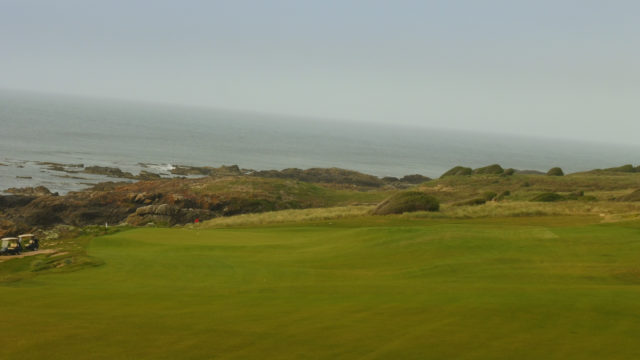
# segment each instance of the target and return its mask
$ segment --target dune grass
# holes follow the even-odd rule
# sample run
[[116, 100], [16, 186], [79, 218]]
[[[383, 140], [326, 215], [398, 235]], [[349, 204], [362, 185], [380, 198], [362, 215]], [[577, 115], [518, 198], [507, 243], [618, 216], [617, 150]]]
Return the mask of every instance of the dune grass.
[[419, 191], [405, 191], [396, 193], [379, 204], [372, 212], [377, 215], [397, 214], [401, 214], [405, 212], [426, 211], [430, 211], [434, 212], [439, 210], [440, 204], [436, 198]]
[[[416, 219], [476, 219], [522, 217], [558, 216], [597, 217], [599, 221], [606, 222], [626, 221], [640, 219], [640, 202], [599, 202], [567, 201], [550, 203], [522, 201], [486, 201], [481, 204], [471, 204], [463, 206], [459, 203], [441, 205], [438, 212], [422, 211], [409, 212], [402, 214], [399, 218]], [[225, 217], [221, 217], [206, 221], [198, 225], [186, 225], [188, 229], [207, 228], [242, 227], [281, 224], [296, 224], [300, 223], [342, 219], [353, 219], [370, 216], [375, 211], [375, 206], [367, 205], [347, 206], [324, 208], [300, 209], [285, 210]]]
[[[214, 359], [358, 359], [634, 359], [640, 356], [637, 335], [640, 331], [640, 221], [603, 224], [598, 216], [566, 216], [477, 219], [425, 219], [416, 213], [394, 216], [360, 216], [283, 225], [224, 228], [160, 229], [147, 227], [94, 238], [87, 253], [104, 261], [103, 265], [69, 273], [47, 275], [9, 283], [0, 283], [0, 297], [4, 304], [0, 326], [5, 346], [0, 347], [1, 359]], [[16, 259], [12, 267], [30, 260]], [[6, 271], [6, 263], [1, 263], [0, 271]]]
[[276, 211], [253, 214], [246, 214], [229, 217], [221, 217], [206, 221], [199, 225], [190, 225], [189, 228], [193, 229], [198, 228], [234, 227], [239, 226], [250, 226], [274, 224], [310, 222], [346, 218], [352, 218], [369, 214], [375, 206], [347, 206], [345, 207], [317, 208], [307, 209], [299, 209]]

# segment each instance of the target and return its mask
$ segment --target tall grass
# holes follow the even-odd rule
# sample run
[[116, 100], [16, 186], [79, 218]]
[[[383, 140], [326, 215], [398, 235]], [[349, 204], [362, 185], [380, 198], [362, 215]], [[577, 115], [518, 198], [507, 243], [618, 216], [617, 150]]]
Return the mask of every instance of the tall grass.
[[349, 218], [367, 215], [371, 212], [374, 206], [346, 206], [344, 207], [318, 208], [310, 209], [302, 209], [275, 211], [255, 214], [247, 214], [228, 217], [221, 217], [206, 221], [198, 226], [208, 228], [242, 226], [263, 225], [281, 223], [291, 223], [319, 221], [344, 218]]
[[[567, 201], [551, 203], [538, 203], [526, 201], [511, 201], [495, 202], [491, 201], [482, 205], [468, 206], [462, 206], [451, 204], [442, 205], [439, 212], [408, 212], [401, 215], [390, 215], [410, 219], [462, 219], [547, 216], [599, 216], [603, 222], [609, 222], [640, 219], [640, 202], [597, 202]], [[373, 216], [374, 206], [348, 206], [340, 207], [289, 210], [276, 211], [216, 218], [204, 222], [198, 226], [202, 228], [211, 228], [253, 226], [276, 224], [290, 224], [369, 216]], [[189, 225], [186, 227], [195, 227], [195, 225]]]
[[640, 218], [640, 203], [636, 202], [593, 202], [569, 201], [550, 203], [536, 203], [524, 201], [507, 201], [503, 202], [490, 202], [477, 206], [461, 206], [443, 205], [439, 213], [424, 212], [406, 213], [401, 216], [408, 218], [479, 218], [502, 217], [547, 216], [563, 216], [574, 215], [578, 216], [591, 215], [599, 216], [605, 221], [613, 221]]

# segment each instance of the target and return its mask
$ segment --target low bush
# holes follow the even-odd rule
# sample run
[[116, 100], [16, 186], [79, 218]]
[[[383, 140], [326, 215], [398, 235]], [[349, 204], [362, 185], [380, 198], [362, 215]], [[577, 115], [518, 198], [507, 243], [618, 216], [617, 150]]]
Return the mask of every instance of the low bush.
[[418, 174], [415, 174], [411, 175], [406, 175], [401, 178], [400, 181], [403, 182], [411, 184], [420, 184], [431, 180], [431, 178]]
[[554, 202], [561, 201], [565, 200], [565, 197], [559, 194], [551, 192], [546, 192], [548, 193], [542, 193], [537, 195], [531, 199], [531, 201], [536, 202]]
[[490, 201], [495, 199], [498, 195], [498, 194], [494, 192], [488, 191], [489, 192], [485, 192], [482, 196], [482, 198], [486, 200], [486, 201]]
[[373, 214], [376, 215], [399, 214], [407, 212], [424, 211], [438, 211], [440, 206], [439, 201], [434, 197], [418, 191], [407, 191], [395, 194], [382, 202], [373, 210]]
[[632, 202], [640, 201], [640, 189], [634, 191], [629, 194], [623, 196], [616, 199], [617, 201]]
[[552, 167], [546, 174], [546, 175], [551, 176], [564, 176], [564, 174], [563, 170], [559, 167]]
[[473, 171], [472, 169], [468, 167], [457, 166], [453, 168], [444, 173], [441, 177], [442, 178], [449, 176], [461, 176], [470, 175], [474, 172]]
[[482, 205], [486, 203], [488, 201], [484, 198], [480, 197], [476, 198], [474, 198], [454, 203], [452, 206], [471, 206]]
[[637, 172], [636, 168], [632, 167], [634, 166], [630, 164], [628, 164], [618, 167], [616, 167], [604, 169], [605, 171], [616, 172], [632, 173]]
[[575, 191], [573, 192], [572, 192], [566, 196], [566, 199], [571, 200], [577, 200], [583, 197], [584, 197], [584, 191]]
[[498, 164], [495, 164], [491, 165], [475, 169], [472, 173], [474, 174], [481, 175], [487, 175], [485, 174], [494, 175], [499, 175], [504, 173], [504, 169], [499, 165]]
[[507, 197], [511, 195], [511, 192], [508, 190], [506, 190], [502, 192], [495, 198], [495, 200], [500, 201]]

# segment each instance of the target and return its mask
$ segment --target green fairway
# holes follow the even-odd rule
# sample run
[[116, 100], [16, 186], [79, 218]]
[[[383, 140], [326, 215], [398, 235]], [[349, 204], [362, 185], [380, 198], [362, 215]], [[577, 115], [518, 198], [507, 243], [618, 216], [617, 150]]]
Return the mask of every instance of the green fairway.
[[[640, 222], [596, 224], [597, 219], [580, 217], [465, 220], [412, 219], [404, 217], [364, 217], [302, 224], [218, 229], [135, 229], [93, 239], [87, 253], [105, 264], [67, 273], [42, 275], [20, 281], [0, 283], [2, 345], [0, 359], [272, 359], [639, 359], [640, 355]], [[0, 273], [29, 263], [27, 258], [0, 263]]]

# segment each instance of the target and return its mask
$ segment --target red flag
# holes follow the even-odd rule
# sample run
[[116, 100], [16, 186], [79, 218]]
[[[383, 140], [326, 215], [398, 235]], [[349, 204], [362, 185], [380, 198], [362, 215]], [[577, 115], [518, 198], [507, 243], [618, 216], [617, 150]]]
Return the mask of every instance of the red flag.
[[197, 223], [199, 223], [199, 218], [196, 218], [194, 222]]

